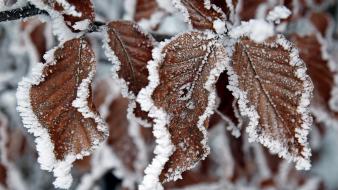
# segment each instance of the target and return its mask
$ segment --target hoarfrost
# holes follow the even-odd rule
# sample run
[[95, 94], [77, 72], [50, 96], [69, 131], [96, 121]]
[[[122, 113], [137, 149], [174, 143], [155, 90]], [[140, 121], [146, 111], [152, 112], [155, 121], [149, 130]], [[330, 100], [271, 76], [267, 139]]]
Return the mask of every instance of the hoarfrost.
[[279, 24], [281, 19], [285, 19], [289, 17], [291, 15], [291, 11], [286, 7], [282, 5], [278, 6], [277, 6], [273, 8], [274, 9], [270, 11], [267, 16], [267, 20], [271, 22], [275, 22], [275, 23]]
[[162, 190], [163, 188], [159, 179], [159, 175], [160, 175], [165, 164], [169, 159], [175, 148], [171, 142], [170, 138], [170, 134], [166, 126], [168, 123], [169, 116], [165, 111], [156, 107], [151, 97], [154, 90], [159, 84], [159, 80], [158, 67], [164, 56], [161, 51], [164, 46], [170, 42], [168, 39], [166, 42], [162, 42], [159, 47], [154, 48], [152, 53], [153, 55], [153, 60], [149, 62], [147, 67], [149, 72], [149, 82], [148, 86], [142, 89], [139, 93], [137, 99], [141, 106], [142, 110], [149, 111], [149, 116], [154, 118], [153, 133], [156, 138], [156, 142], [157, 144], [154, 151], [155, 156], [152, 161], [150, 165], [145, 169], [145, 175], [143, 180], [139, 187], [140, 190]]
[[237, 39], [244, 36], [247, 36], [252, 40], [258, 43], [262, 42], [268, 38], [274, 35], [274, 29], [273, 25], [263, 20], [254, 20], [252, 19], [247, 22], [241, 22], [241, 25], [233, 28], [234, 29], [231, 29], [229, 33], [230, 37]]

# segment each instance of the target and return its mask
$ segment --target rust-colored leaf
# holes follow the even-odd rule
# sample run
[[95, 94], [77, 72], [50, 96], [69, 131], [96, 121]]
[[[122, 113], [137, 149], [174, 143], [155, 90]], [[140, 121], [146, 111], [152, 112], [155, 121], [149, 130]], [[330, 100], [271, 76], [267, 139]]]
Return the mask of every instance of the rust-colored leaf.
[[256, 12], [258, 8], [261, 4], [266, 3], [266, 0], [243, 0], [242, 3], [239, 14], [242, 21], [247, 21], [256, 17]]
[[311, 22], [322, 35], [323, 36], [325, 37], [329, 28], [331, 24], [331, 19], [332, 19], [330, 15], [324, 12], [312, 12], [309, 17], [309, 18]]
[[107, 123], [109, 127], [109, 137], [107, 143], [112, 147], [113, 151], [121, 161], [125, 167], [129, 169], [130, 171], [135, 172], [135, 163], [137, 160], [138, 153], [139, 151], [133, 139], [130, 135], [129, 128], [131, 127], [127, 117], [128, 100], [124, 98], [120, 97], [112, 101], [112, 103], [109, 106], [109, 113], [106, 119]]
[[310, 166], [309, 161], [310, 151], [308, 147], [307, 138], [308, 131], [311, 126], [312, 120], [307, 110], [310, 102], [312, 88], [312, 84], [309, 76], [305, 73], [306, 69], [304, 63], [300, 60], [297, 50], [282, 36], [268, 38], [264, 43], [256, 43], [247, 38], [240, 39], [235, 45], [235, 50], [233, 56], [233, 68], [234, 76], [231, 76], [231, 84], [238, 87], [230, 87], [234, 95], [239, 98], [239, 102], [241, 114], [250, 118], [250, 122], [247, 130], [251, 139], [259, 142], [268, 147], [272, 153], [276, 153], [287, 159], [291, 159], [297, 163], [296, 167], [300, 169], [309, 169]]
[[156, 0], [136, 0], [136, 3], [134, 15], [134, 20], [137, 22], [141, 21], [143, 19], [150, 19], [152, 15], [160, 9], [159, 5], [158, 5]]
[[[208, 153], [208, 147], [206, 144], [206, 128], [208, 128], [209, 118], [215, 103], [215, 84], [218, 77], [224, 67], [224, 61], [227, 55], [223, 46], [216, 41], [214, 36], [209, 36], [200, 32], [185, 33], [165, 43], [154, 51], [155, 59], [148, 68], [156, 68], [156, 71], [151, 70], [150, 78], [152, 79], [147, 87], [139, 93], [138, 100], [145, 109], [148, 105], [150, 96], [153, 101], [154, 107], [151, 108], [149, 116], [154, 117], [154, 134], [157, 139], [157, 148], [161, 148], [166, 145], [160, 143], [170, 141], [175, 147], [164, 167], [160, 175], [160, 181], [166, 182], [179, 178], [182, 172], [192, 168], [198, 161], [205, 158]], [[148, 169], [154, 166], [160, 165], [163, 163], [155, 163], [165, 155], [160, 155], [155, 151], [157, 155]], [[171, 139], [166, 139], [167, 135], [161, 134], [168, 129]], [[157, 109], [162, 110], [166, 113], [167, 117], [164, 117], [162, 112], [159, 114]], [[153, 73], [158, 71], [158, 76]]]
[[118, 77], [126, 81], [129, 91], [135, 95], [137, 95], [141, 88], [145, 87], [148, 83], [148, 78], [147, 63], [151, 58], [151, 52], [154, 46], [154, 40], [151, 36], [144, 33], [137, 25], [132, 22], [126, 21], [113, 21], [108, 24], [108, 43], [109, 47], [112, 51], [110, 55], [106, 55], [110, 58], [114, 56], [116, 59], [112, 60], [117, 73]]
[[7, 187], [7, 181], [6, 183], [7, 177], [7, 171], [5, 166], [0, 163], [0, 188]]
[[[82, 38], [77, 38], [72, 40], [67, 41], [59, 47], [47, 53], [45, 57], [47, 63], [43, 64], [37, 64], [33, 70], [32, 76], [24, 79], [20, 82], [17, 95], [18, 101], [18, 109], [21, 113], [25, 127], [36, 136], [37, 148], [39, 152], [39, 161], [44, 169], [52, 170], [58, 167], [57, 162], [64, 162], [71, 164], [74, 160], [87, 155], [103, 141], [107, 135], [106, 126], [96, 111], [95, 107], [92, 102], [91, 87], [91, 81], [95, 73], [95, 55], [88, 42]], [[67, 183], [56, 185], [65, 188], [70, 185], [68, 179]]]
[[[308, 72], [313, 82], [314, 87], [313, 99], [311, 103], [314, 113], [313, 114], [319, 118], [324, 115], [319, 113], [324, 111], [324, 112], [332, 117], [335, 117], [333, 112], [330, 109], [329, 102], [331, 98], [331, 92], [334, 85], [334, 73], [332, 73], [328, 65], [328, 60], [325, 60], [322, 55], [322, 44], [320, 43], [315, 35], [311, 35], [302, 37], [296, 34], [290, 35], [290, 40], [295, 43], [295, 44], [300, 51], [300, 56], [306, 64], [308, 69]], [[321, 111], [317, 113], [320, 109]]]
[[180, 1], [174, 1], [175, 6], [182, 11], [185, 15], [184, 15], [188, 20], [192, 27], [199, 30], [214, 30], [214, 22], [215, 20], [219, 20], [223, 21], [226, 19], [224, 14], [220, 11], [216, 11], [213, 7], [209, 7], [209, 9], [206, 8], [203, 0], [182, 0]]
[[[108, 24], [107, 37], [108, 43], [106, 47], [106, 54], [111, 61], [114, 65], [113, 70], [114, 77], [120, 79], [122, 82], [122, 88], [127, 90], [122, 91], [123, 95], [127, 97], [133, 101], [137, 95], [140, 90], [148, 84], [148, 74], [147, 65], [148, 61], [152, 59], [151, 52], [155, 44], [155, 40], [149, 35], [143, 32], [135, 23], [128, 21], [113, 21]], [[142, 111], [137, 103], [134, 107], [134, 115], [140, 117], [144, 120], [151, 121], [148, 117], [146, 112]]]
[[[87, 41], [83, 39], [75, 39], [65, 43], [62, 48], [58, 48], [54, 54], [56, 64], [48, 66], [43, 70], [44, 81], [38, 85], [32, 87], [30, 92], [32, 108], [34, 112], [43, 126], [48, 129], [51, 139], [55, 145], [54, 150], [57, 159], [62, 160], [68, 153], [80, 153], [85, 150], [89, 150], [96, 140], [102, 141], [105, 135], [97, 129], [97, 124], [93, 118], [85, 118], [76, 108], [72, 106], [72, 102], [77, 98], [78, 89], [80, 85], [91, 73], [95, 68], [95, 64], [94, 53], [91, 49]], [[87, 100], [92, 112], [95, 110], [91, 100], [91, 94]]]

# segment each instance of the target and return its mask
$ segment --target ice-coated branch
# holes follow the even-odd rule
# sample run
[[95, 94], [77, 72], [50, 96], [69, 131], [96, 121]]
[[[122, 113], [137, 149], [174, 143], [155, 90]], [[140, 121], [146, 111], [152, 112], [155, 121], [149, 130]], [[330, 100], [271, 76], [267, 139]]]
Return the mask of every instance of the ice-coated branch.
[[30, 17], [36, 15], [44, 14], [48, 15], [47, 11], [41, 10], [30, 4], [27, 4], [27, 6], [10, 10], [8, 10], [0, 12], [0, 22], [16, 20], [25, 18]]

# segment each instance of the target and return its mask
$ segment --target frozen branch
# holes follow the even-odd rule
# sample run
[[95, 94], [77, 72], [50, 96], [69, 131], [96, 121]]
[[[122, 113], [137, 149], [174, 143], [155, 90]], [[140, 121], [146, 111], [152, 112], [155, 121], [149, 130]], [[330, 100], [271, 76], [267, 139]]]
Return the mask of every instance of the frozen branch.
[[41, 10], [30, 4], [27, 4], [29, 5], [23, 7], [10, 10], [0, 12], [0, 22], [16, 20], [25, 18], [30, 17], [35, 15], [44, 14], [48, 15], [47, 11]]

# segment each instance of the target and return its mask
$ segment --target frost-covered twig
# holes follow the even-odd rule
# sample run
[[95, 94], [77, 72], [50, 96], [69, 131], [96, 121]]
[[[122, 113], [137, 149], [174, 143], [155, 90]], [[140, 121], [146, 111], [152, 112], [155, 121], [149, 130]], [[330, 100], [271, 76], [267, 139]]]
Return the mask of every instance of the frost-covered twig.
[[30, 4], [27, 4], [29, 5], [23, 7], [10, 10], [0, 12], [0, 22], [16, 20], [25, 18], [37, 15], [44, 14], [48, 14], [46, 11], [42, 10], [41, 10]]

